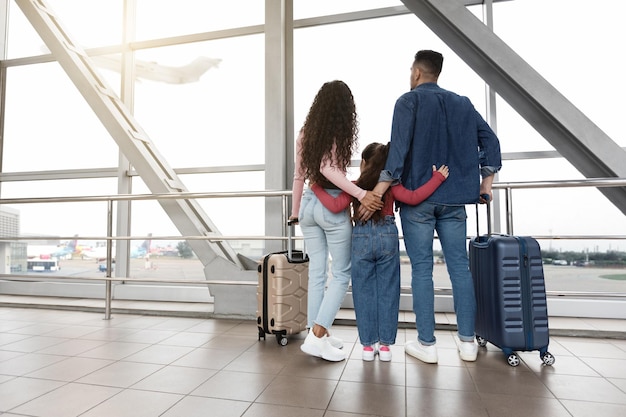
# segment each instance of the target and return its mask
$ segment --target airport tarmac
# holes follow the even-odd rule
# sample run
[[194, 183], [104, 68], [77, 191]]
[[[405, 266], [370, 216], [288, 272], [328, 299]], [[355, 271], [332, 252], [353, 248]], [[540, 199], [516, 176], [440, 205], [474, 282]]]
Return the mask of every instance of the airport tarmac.
[[[588, 291], [599, 292], [617, 292], [626, 293], [626, 281], [624, 277], [626, 274], [626, 269], [567, 266], [543, 265], [546, 290], [556, 292]], [[435, 264], [433, 274], [436, 287], [449, 287], [451, 286], [445, 265], [439, 264]], [[402, 265], [402, 285], [410, 285], [410, 279], [411, 270], [410, 265]], [[621, 275], [622, 279], [615, 279]]]
[[[626, 293], [626, 269], [608, 268], [544, 265], [544, 272], [547, 291], [560, 292], [585, 291]], [[184, 259], [176, 257], [153, 257], [148, 262], [144, 259], [130, 259], [130, 278], [162, 278], [168, 280], [205, 280], [202, 264], [196, 259]], [[99, 266], [105, 263], [92, 260], [73, 259], [62, 261], [59, 273], [47, 273], [48, 277], [57, 275], [95, 278], [104, 276], [106, 272], [100, 271]], [[450, 283], [445, 264], [434, 264], [433, 273], [435, 286], [441, 288], [450, 288]], [[411, 281], [411, 268], [409, 264], [404, 263], [401, 265], [402, 287], [410, 287]]]

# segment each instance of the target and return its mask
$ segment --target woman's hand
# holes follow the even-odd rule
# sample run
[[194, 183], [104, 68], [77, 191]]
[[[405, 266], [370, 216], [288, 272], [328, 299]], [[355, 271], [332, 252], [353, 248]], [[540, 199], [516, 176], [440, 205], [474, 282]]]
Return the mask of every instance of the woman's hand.
[[382, 209], [383, 203], [381, 199], [381, 195], [372, 191], [367, 191], [365, 196], [360, 201], [361, 205], [365, 207], [368, 210], [373, 212], [374, 211]]

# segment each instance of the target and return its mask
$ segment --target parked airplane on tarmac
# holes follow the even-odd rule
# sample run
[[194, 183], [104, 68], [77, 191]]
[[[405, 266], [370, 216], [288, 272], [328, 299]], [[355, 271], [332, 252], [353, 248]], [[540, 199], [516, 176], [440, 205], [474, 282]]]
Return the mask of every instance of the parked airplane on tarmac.
[[[103, 261], [107, 259], [107, 249], [106, 245], [104, 246], [98, 246], [94, 247], [86, 248], [81, 252], [82, 259], [93, 259], [99, 262]], [[114, 257], [115, 251], [115, 247], [113, 247], [112, 252]]]
[[[107, 258], [107, 249], [106, 245], [102, 245], [91, 248], [83, 249], [81, 255], [83, 259], [93, 259], [99, 262], [104, 262]], [[141, 245], [131, 248], [130, 255], [131, 258], [142, 258], [150, 253], [151, 239], [147, 239], [141, 243]], [[113, 259], [115, 261], [115, 244], [112, 249]], [[151, 236], [152, 234], [147, 235]]]
[[34, 258], [43, 259], [49, 259], [54, 258], [66, 260], [71, 259], [74, 254], [81, 251], [77, 244], [77, 240], [73, 240], [64, 245], [36, 245], [27, 244], [27, 257], [30, 259]]
[[[132, 258], [142, 258], [151, 253], [151, 239], [147, 239], [140, 245], [131, 249], [130, 256]], [[153, 235], [151, 233], [147, 235], [150, 237]]]

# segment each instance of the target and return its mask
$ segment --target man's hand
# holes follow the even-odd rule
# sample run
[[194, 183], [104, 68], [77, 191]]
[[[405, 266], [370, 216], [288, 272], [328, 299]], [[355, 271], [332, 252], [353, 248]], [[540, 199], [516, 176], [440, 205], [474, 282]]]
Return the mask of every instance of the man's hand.
[[[484, 177], [481, 182], [480, 187], [480, 192], [479, 203], [484, 204], [488, 203], [493, 199], [492, 186], [495, 176], [495, 174], [488, 177]], [[483, 195], [488, 196], [488, 199], [484, 198]]]

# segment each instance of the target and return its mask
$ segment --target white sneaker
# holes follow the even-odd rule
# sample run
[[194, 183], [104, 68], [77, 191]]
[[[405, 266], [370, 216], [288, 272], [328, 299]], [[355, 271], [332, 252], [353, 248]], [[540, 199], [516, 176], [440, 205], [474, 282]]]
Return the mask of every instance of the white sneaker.
[[389, 346], [385, 345], [381, 345], [378, 350], [379, 358], [380, 361], [387, 362], [391, 361], [392, 357], [392, 354]]
[[343, 351], [332, 346], [328, 340], [327, 335], [320, 338], [316, 337], [311, 330], [305, 339], [304, 343], [300, 347], [303, 352], [312, 356], [319, 357], [329, 361], [336, 362], [344, 360], [346, 357]]
[[364, 346], [362, 352], [362, 360], [365, 361], [373, 361], [377, 352], [376, 347], [374, 346]]
[[414, 341], [406, 344], [405, 347], [405, 352], [409, 355], [414, 357], [426, 363], [430, 363], [434, 364], [438, 362], [438, 357], [437, 350], [434, 344], [429, 346], [423, 345], [418, 341]]
[[477, 358], [478, 348], [477, 344], [473, 341], [469, 342], [459, 341], [459, 345], [458, 349], [460, 358], [464, 361], [467, 361], [471, 362], [476, 361]]
[[336, 337], [329, 335], [327, 335], [328, 342], [334, 347], [338, 349], [342, 349], [343, 347], [343, 341], [340, 339]]

